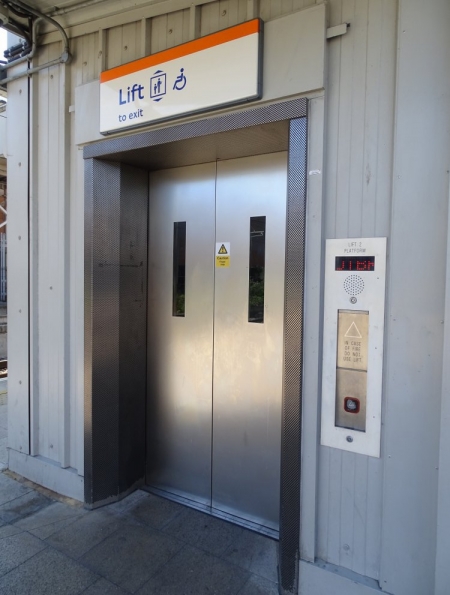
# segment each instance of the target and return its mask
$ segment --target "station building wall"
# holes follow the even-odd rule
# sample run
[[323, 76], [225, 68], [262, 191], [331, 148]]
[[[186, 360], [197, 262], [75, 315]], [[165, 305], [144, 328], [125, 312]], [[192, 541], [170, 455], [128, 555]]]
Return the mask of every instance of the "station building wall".
[[[444, 0], [329, 0], [326, 4], [309, 0], [225, 0], [204, 3], [193, 10], [188, 2], [134, 5], [104, 14], [98, 5], [60, 17], [70, 37], [73, 61], [67, 66], [55, 66], [9, 85], [8, 129], [9, 233], [9, 431], [10, 467], [42, 484], [78, 499], [83, 499], [84, 419], [83, 401], [84, 381], [84, 214], [83, 145], [99, 140], [97, 80], [102, 71], [258, 16], [282, 34], [272, 44], [296, 48], [296, 32], [291, 25], [322, 11], [325, 15], [323, 36], [329, 28], [349, 22], [347, 33], [324, 41], [325, 53], [318, 57], [316, 47], [303, 58], [315, 74], [322, 66], [322, 85], [304, 90], [289, 52], [277, 64], [266, 54], [268, 72], [262, 103], [306, 94], [309, 99], [308, 201], [305, 292], [304, 379], [301, 552], [305, 565], [317, 561], [334, 573], [335, 593], [348, 593], [348, 576], [361, 584], [355, 594], [378, 588], [396, 595], [444, 594], [450, 578], [444, 555], [450, 533], [448, 427], [449, 392], [442, 365], [448, 363], [446, 286], [450, 149], [449, 119], [450, 5]], [[328, 238], [386, 236], [388, 244], [382, 443], [380, 460], [320, 446], [320, 397], [324, 242]], [[57, 36], [48, 32], [38, 55], [37, 65], [58, 57], [62, 48]], [[314, 574], [305, 571], [302, 590], [313, 589]]]

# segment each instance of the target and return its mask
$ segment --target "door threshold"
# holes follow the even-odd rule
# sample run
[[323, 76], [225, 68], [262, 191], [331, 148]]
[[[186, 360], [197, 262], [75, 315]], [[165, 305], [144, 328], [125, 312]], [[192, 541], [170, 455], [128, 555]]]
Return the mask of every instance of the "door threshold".
[[276, 540], [279, 540], [279, 531], [267, 527], [262, 525], [219, 510], [205, 504], [200, 503], [188, 498], [163, 490], [148, 485], [144, 485], [140, 489], [156, 495], [189, 507], [223, 520], [243, 527], [247, 529], [266, 536]]

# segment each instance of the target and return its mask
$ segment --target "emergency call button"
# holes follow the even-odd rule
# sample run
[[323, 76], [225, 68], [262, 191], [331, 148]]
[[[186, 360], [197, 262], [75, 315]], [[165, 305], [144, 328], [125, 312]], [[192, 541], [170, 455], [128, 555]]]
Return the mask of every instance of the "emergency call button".
[[344, 402], [344, 410], [349, 413], [356, 414], [360, 412], [360, 400], [356, 398], [350, 397], [345, 397]]

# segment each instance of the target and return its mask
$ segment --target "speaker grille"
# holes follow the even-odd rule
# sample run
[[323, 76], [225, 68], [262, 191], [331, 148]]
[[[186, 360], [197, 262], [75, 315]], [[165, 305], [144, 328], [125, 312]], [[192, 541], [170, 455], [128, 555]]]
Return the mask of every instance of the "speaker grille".
[[364, 282], [362, 278], [357, 275], [349, 275], [344, 282], [344, 288], [346, 292], [352, 296], [355, 296], [361, 293], [364, 289]]

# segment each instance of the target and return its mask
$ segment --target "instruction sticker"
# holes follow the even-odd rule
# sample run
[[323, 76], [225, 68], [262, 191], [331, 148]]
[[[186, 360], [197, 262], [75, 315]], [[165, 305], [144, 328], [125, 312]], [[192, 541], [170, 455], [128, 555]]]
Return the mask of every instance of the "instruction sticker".
[[337, 357], [337, 367], [342, 368], [367, 371], [368, 367], [368, 344], [369, 322], [369, 313], [365, 311], [338, 310], [338, 334]]
[[230, 242], [217, 242], [216, 245], [215, 260], [217, 268], [225, 268], [230, 267]]

